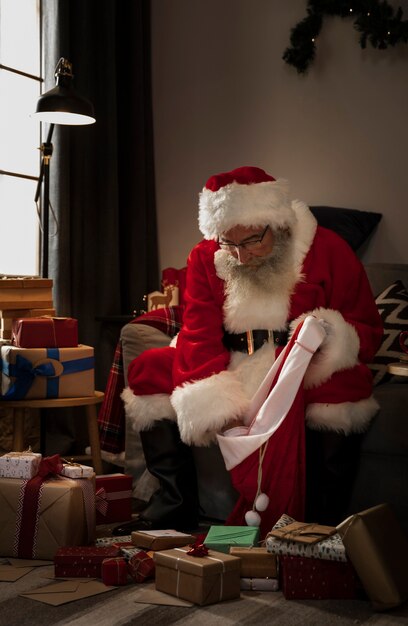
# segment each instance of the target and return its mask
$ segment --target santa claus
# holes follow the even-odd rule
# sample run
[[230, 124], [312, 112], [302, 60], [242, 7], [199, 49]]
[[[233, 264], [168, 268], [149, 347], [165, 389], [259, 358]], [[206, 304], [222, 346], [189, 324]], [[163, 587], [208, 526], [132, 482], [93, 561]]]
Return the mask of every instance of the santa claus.
[[366, 429], [379, 407], [372, 395], [372, 376], [366, 364], [373, 359], [382, 337], [382, 325], [364, 269], [346, 242], [333, 232], [319, 226], [306, 204], [298, 200], [290, 201], [287, 181], [273, 178], [258, 167], [243, 167], [214, 176], [208, 180], [199, 197], [199, 227], [205, 238], [189, 253], [183, 323], [176, 345], [146, 351], [131, 363], [128, 374], [128, 388], [122, 393], [127, 417], [140, 433], [147, 466], [150, 472], [159, 479], [160, 487], [138, 519], [130, 526], [118, 528], [118, 533], [140, 528], [194, 527], [198, 518], [198, 499], [190, 445], [202, 446], [214, 441], [217, 433], [244, 421], [252, 397], [300, 320], [311, 314], [321, 320], [326, 332], [325, 339], [311, 361], [303, 381], [304, 418], [302, 426], [306, 433], [306, 459], [307, 473], [306, 516], [322, 523], [338, 523], [349, 490], [360, 434]]

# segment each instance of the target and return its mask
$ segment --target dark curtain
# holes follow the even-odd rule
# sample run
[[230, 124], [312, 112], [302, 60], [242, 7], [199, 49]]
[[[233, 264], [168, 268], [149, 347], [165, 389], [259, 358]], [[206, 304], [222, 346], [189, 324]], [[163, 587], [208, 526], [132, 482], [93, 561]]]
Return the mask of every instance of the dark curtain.
[[94, 104], [96, 124], [88, 126], [56, 126], [53, 139], [54, 151], [50, 167], [51, 177], [50, 199], [58, 224], [50, 217], [50, 264], [49, 275], [54, 281], [54, 301], [59, 315], [69, 315], [78, 319], [80, 342], [94, 347], [96, 360], [96, 389], [104, 389], [117, 337], [120, 330], [121, 316], [131, 315], [133, 309], [141, 306], [143, 295], [159, 287], [155, 205], [150, 63], [150, 13], [148, 0], [43, 0], [42, 7], [44, 70], [47, 90], [55, 85], [54, 70], [59, 57], [65, 57], [73, 64], [74, 88]]

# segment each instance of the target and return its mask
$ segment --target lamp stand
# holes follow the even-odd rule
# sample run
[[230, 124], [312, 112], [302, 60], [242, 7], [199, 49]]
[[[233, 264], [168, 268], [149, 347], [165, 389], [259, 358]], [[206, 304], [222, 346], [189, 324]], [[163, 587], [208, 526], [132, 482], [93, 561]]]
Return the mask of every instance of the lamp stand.
[[53, 146], [51, 142], [55, 124], [51, 124], [48, 133], [46, 142], [42, 143], [40, 148], [42, 155], [41, 168], [36, 190], [35, 201], [37, 203], [40, 196], [41, 186], [43, 186], [43, 191], [40, 214], [42, 238], [41, 239], [41, 274], [43, 278], [48, 278], [49, 250], [49, 200], [50, 178], [50, 162], [53, 150]]

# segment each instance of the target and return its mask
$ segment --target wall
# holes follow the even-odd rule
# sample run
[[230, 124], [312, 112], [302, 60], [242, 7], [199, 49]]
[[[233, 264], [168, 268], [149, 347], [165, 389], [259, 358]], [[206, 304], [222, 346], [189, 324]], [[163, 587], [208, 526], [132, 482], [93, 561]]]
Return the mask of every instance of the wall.
[[[289, 43], [290, 30], [306, 15], [306, 0], [293, 0], [287, 3], [277, 0], [152, 0], [153, 92], [157, 202], [161, 267], [184, 265], [189, 249], [201, 238], [197, 224], [198, 193], [210, 175], [242, 165], [258, 165], [276, 177], [290, 180], [292, 196], [313, 204], [324, 204], [382, 212], [383, 219], [362, 256], [362, 260], [408, 263], [407, 229], [408, 217], [407, 195], [408, 97], [408, 46], [403, 44], [387, 50], [361, 49], [351, 19], [326, 18], [318, 40], [316, 58], [306, 75], [300, 75], [280, 58]], [[401, 5], [408, 20], [408, 0], [393, 5]]]

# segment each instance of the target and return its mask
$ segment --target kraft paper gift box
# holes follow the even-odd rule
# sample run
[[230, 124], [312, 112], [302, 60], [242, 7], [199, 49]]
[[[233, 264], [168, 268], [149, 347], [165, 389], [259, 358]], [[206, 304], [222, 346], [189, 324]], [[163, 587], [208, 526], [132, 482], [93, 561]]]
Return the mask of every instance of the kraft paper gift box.
[[13, 309], [52, 308], [53, 306], [52, 290], [53, 282], [51, 279], [33, 278], [4, 278], [0, 280], [0, 305], [2, 310]]
[[131, 534], [131, 539], [134, 545], [138, 547], [156, 551], [185, 546], [193, 543], [197, 540], [195, 536], [170, 529], [164, 530], [140, 531], [133, 531]]
[[14, 319], [12, 325], [12, 345], [22, 348], [57, 348], [78, 347], [78, 324], [77, 319], [66, 317], [45, 317], [33, 317]]
[[361, 584], [353, 567], [349, 562], [340, 562], [297, 556], [279, 556], [280, 576], [280, 586], [285, 599], [350, 599], [359, 597], [361, 589]]
[[23, 452], [13, 452], [7, 453], [0, 457], [0, 478], [15, 478], [30, 479], [36, 476], [42, 457], [42, 453], [35, 453], [28, 450]]
[[93, 541], [95, 529], [94, 504], [94, 478], [76, 480], [60, 477], [45, 480], [35, 503], [37, 510], [31, 508], [30, 513], [25, 512], [20, 503], [25, 501], [27, 485], [30, 481], [8, 478], [0, 478], [0, 555], [4, 557], [39, 559], [52, 559], [59, 548], [65, 545], [83, 545]]
[[131, 504], [132, 490], [132, 476], [120, 473], [101, 475], [96, 477], [96, 523], [100, 525], [116, 522], [130, 521], [132, 516]]
[[229, 551], [230, 554], [241, 559], [241, 577], [252, 578], [277, 578], [278, 574], [277, 563], [277, 557], [267, 551], [266, 547], [251, 547], [247, 548], [237, 547], [231, 547]]
[[59, 548], [54, 557], [55, 577], [77, 577], [102, 578], [102, 564], [104, 559], [120, 557], [120, 553], [119, 549], [112, 546], [107, 547], [85, 546], [71, 546], [67, 545]]
[[211, 526], [205, 538], [204, 543], [207, 548], [223, 552], [228, 554], [232, 546], [247, 547], [256, 546], [259, 542], [260, 531], [259, 527], [241, 526]]
[[408, 578], [407, 574], [408, 552], [408, 539], [392, 509], [385, 503], [368, 509], [351, 516], [337, 526], [338, 531], [342, 537], [348, 556], [353, 564], [375, 610], [380, 611], [396, 607], [408, 600]]
[[95, 388], [94, 377], [94, 348], [83, 344], [75, 348], [19, 348], [5, 344], [1, 348], [2, 368], [2, 389], [3, 399], [17, 400], [26, 399], [67, 398], [85, 396], [93, 396]]
[[154, 560], [156, 567], [155, 581], [157, 590], [200, 605], [207, 605], [221, 601], [234, 599], [240, 597], [240, 559], [231, 555], [210, 550], [207, 556], [200, 557], [190, 556], [186, 553], [188, 549], [177, 548], [169, 550], [154, 552]]
[[[298, 556], [343, 562], [347, 562], [346, 550], [341, 537], [337, 532], [326, 539], [312, 545], [303, 544], [295, 541], [290, 541], [279, 539], [269, 534], [265, 537], [267, 551], [276, 555], [287, 555]], [[285, 513], [272, 528], [276, 529], [283, 528], [296, 521]]]

